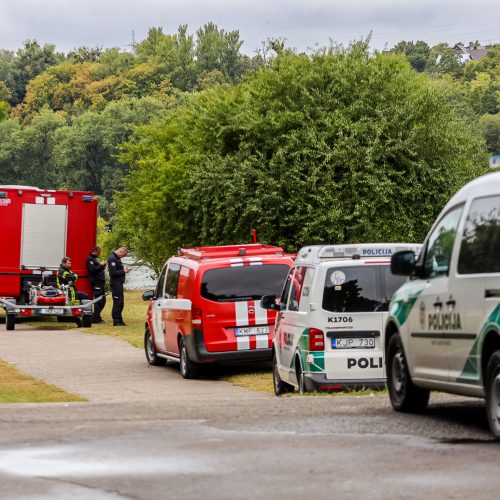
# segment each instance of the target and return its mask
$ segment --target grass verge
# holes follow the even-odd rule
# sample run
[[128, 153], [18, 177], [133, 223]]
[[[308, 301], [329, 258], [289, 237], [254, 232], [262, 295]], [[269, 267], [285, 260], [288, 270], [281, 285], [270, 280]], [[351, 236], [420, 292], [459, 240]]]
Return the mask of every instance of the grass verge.
[[[253, 391], [271, 394], [274, 394], [272, 376], [272, 371], [259, 371], [259, 372], [231, 374], [222, 378], [236, 386], [244, 388]], [[379, 395], [387, 395], [387, 389], [382, 390], [364, 389], [362, 390], [353, 390], [322, 392], [310, 392], [306, 393], [306, 396], [334, 396], [343, 395], [356, 396]]]
[[56, 386], [48, 384], [41, 380], [26, 375], [20, 372], [11, 365], [0, 359], [0, 403], [19, 403], [62, 402], [68, 402], [87, 401], [79, 396], [68, 393]]

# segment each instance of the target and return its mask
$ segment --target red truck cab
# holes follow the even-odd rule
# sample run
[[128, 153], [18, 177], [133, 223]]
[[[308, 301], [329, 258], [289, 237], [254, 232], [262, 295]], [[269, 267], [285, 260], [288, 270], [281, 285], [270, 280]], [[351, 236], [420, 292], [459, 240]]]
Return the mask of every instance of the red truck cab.
[[145, 337], [146, 358], [150, 364], [162, 364], [167, 359], [179, 361], [182, 377], [189, 378], [195, 377], [199, 363], [244, 362], [270, 360], [276, 312], [263, 309], [260, 304], [260, 298], [267, 294], [279, 294], [289, 269], [293, 262], [281, 247], [259, 244], [246, 244], [179, 249], [179, 255], [170, 258], [163, 268], [155, 291], [144, 292], [145, 301], [151, 299], [147, 315]]

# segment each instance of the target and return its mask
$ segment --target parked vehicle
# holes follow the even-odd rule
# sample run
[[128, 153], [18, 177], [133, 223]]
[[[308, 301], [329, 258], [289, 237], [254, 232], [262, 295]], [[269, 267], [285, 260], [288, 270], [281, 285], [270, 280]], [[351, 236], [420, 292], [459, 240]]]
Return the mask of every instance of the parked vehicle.
[[489, 425], [496, 438], [500, 438], [500, 173], [496, 172], [481, 177], [464, 186], [446, 205], [429, 232], [418, 261], [410, 250], [393, 255], [391, 266], [394, 273], [411, 278], [394, 295], [386, 328], [386, 359], [389, 394], [393, 408], [397, 411], [419, 412], [426, 408], [431, 390], [485, 398]]
[[394, 252], [404, 249], [418, 252], [421, 245], [400, 243], [381, 244], [360, 244], [309, 246], [301, 249], [288, 276], [279, 300], [274, 295], [262, 297], [262, 307], [278, 311], [273, 346], [273, 375], [275, 395], [293, 391], [297, 386], [300, 393], [315, 390], [335, 390], [358, 387], [382, 387], [386, 384], [383, 360], [383, 327], [392, 294], [404, 281], [390, 273], [390, 257]]
[[54, 316], [71, 319], [86, 327], [91, 327], [92, 301], [87, 301], [83, 304], [72, 304], [68, 298], [68, 291], [64, 286], [56, 289], [56, 275], [62, 258], [67, 255], [71, 257], [73, 264], [72, 271], [79, 275], [77, 287], [91, 296], [91, 288], [87, 278], [86, 261], [89, 250], [95, 245], [97, 221], [97, 202], [91, 192], [48, 190], [23, 186], [0, 186], [0, 233], [2, 244], [2, 257], [0, 261], [0, 306], [5, 309], [7, 330], [14, 330], [17, 317]]
[[144, 300], [151, 300], [148, 310], [145, 328], [145, 350], [148, 363], [154, 365], [164, 364], [166, 360], [172, 360], [180, 363], [180, 372], [184, 378], [194, 378], [201, 363], [251, 362], [271, 359], [271, 346], [274, 333], [275, 312], [262, 309], [260, 305], [261, 296], [280, 292], [292, 261], [280, 247], [260, 244], [237, 245], [187, 248], [180, 249], [178, 255], [168, 259], [159, 277], [158, 284], [155, 291], [148, 291], [143, 294]]

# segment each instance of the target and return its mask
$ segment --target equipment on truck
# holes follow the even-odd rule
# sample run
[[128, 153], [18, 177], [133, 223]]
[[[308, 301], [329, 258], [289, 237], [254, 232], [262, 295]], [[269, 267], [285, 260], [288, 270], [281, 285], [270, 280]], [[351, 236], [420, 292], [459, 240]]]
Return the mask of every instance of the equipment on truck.
[[16, 318], [38, 316], [56, 316], [62, 320], [75, 321], [79, 326], [90, 327], [92, 323], [92, 304], [102, 299], [77, 301], [71, 300], [68, 285], [56, 286], [56, 275], [62, 258], [69, 254], [72, 258], [74, 271], [79, 275], [78, 286], [90, 296], [91, 292], [85, 263], [88, 252], [96, 243], [97, 213], [97, 202], [91, 192], [59, 190], [48, 190], [25, 186], [0, 186], [0, 237], [3, 244], [0, 262], [0, 306], [5, 310], [7, 330], [15, 330]]

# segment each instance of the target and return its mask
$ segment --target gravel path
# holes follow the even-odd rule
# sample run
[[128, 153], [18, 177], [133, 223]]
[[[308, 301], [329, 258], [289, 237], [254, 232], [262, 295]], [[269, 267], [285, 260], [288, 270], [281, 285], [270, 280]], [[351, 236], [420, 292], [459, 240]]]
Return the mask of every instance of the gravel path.
[[102, 336], [91, 335], [72, 330], [64, 331], [45, 331], [20, 326], [12, 333], [0, 328], [0, 358], [17, 367], [20, 371], [60, 387], [71, 393], [80, 395], [92, 402], [122, 402], [176, 400], [241, 399], [271, 397], [240, 389], [224, 381], [198, 380], [183, 380], [179, 373], [178, 365], [174, 363], [165, 367], [151, 367], [147, 364], [143, 350], [135, 348], [124, 341]]

